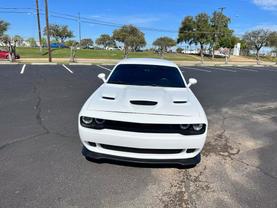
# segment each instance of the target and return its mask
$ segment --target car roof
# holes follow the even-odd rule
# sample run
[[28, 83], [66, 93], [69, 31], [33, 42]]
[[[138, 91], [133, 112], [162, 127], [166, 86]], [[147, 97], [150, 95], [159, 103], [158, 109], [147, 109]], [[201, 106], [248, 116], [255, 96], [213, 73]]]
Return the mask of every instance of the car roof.
[[129, 59], [124, 59], [119, 62], [118, 65], [121, 64], [133, 64], [150, 65], [154, 65], [167, 66], [176, 67], [178, 66], [174, 63], [170, 61], [162, 59], [148, 58], [127, 58]]

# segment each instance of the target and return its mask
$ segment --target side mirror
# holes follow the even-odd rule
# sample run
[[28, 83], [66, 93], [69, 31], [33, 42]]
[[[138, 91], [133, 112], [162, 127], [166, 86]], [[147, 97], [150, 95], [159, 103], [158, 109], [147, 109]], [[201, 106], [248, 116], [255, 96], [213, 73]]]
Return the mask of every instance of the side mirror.
[[99, 75], [98, 73], [98, 78], [102, 80], [104, 82], [106, 82], [106, 75], [104, 73], [100, 73]]
[[193, 85], [197, 84], [197, 80], [194, 78], [190, 78], [189, 81], [188, 86], [189, 88], [192, 84]]

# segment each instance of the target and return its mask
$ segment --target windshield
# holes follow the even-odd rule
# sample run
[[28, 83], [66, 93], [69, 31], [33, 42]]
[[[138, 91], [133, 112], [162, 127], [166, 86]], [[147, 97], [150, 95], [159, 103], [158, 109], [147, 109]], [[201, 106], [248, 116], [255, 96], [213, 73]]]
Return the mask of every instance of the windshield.
[[186, 87], [179, 71], [176, 67], [163, 66], [151, 65], [147, 65], [125, 64], [121, 64], [116, 67], [109, 78], [108, 83], [113, 84], [133, 85], [146, 86], [169, 87], [183, 88]]

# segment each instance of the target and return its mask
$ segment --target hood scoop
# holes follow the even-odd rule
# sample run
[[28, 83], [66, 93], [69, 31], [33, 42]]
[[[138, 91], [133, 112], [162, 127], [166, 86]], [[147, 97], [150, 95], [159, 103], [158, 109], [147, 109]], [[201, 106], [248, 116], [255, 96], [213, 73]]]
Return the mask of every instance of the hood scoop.
[[172, 102], [175, 104], [184, 104], [188, 102], [185, 100], [176, 100]]
[[153, 106], [158, 104], [159, 103], [154, 101], [140, 100], [130, 100], [130, 103], [136, 105]]
[[102, 96], [102, 99], [109, 100], [115, 100], [115, 98], [113, 97], [106, 96]]

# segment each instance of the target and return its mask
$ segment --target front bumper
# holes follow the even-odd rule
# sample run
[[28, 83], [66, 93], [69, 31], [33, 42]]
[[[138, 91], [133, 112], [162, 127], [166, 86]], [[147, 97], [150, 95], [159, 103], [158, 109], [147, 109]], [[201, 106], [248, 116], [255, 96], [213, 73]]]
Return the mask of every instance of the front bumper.
[[95, 152], [89, 151], [84, 145], [82, 151], [83, 156], [84, 156], [89, 159], [102, 160], [108, 160], [124, 162], [130, 163], [145, 164], [173, 164], [185, 166], [192, 166], [196, 165], [201, 162], [201, 157], [200, 153], [194, 157], [193, 158], [183, 159], [147, 159], [135, 158], [123, 157], [111, 155], [103, 154]]
[[[193, 158], [197, 156], [201, 151], [204, 145], [206, 138], [206, 133], [199, 135], [186, 135], [167, 133], [143, 133], [124, 131], [105, 129], [101, 130], [91, 129], [83, 127], [79, 124], [79, 132], [80, 138], [84, 146], [91, 152], [118, 157], [131, 158], [141, 160], [181, 160]], [[105, 145], [110, 145], [116, 148], [106, 148]], [[169, 154], [167, 151], [160, 153], [159, 154], [159, 150], [169, 150]], [[149, 150], [153, 149], [153, 152], [145, 151], [143, 150]], [[172, 150], [178, 150], [178, 152], [172, 152]], [[137, 152], [138, 149], [143, 151]], [[195, 151], [187, 151], [191, 149]], [[137, 151], [131, 151], [135, 149]]]

